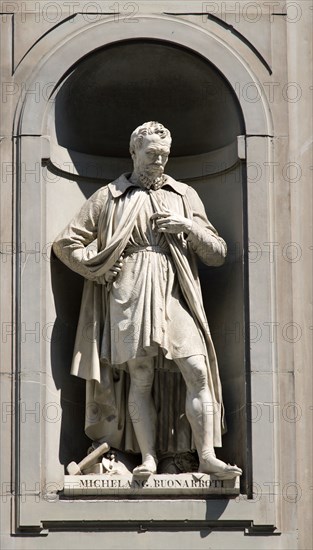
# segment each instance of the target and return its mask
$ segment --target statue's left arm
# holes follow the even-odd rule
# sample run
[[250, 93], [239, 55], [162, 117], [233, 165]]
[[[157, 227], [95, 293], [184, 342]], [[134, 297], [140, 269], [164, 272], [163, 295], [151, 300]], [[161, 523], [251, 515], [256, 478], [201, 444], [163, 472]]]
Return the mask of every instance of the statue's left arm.
[[212, 266], [219, 266], [224, 263], [227, 252], [227, 247], [225, 242], [218, 234], [216, 230], [212, 225], [207, 218], [204, 206], [200, 198], [197, 193], [193, 188], [189, 187], [186, 194], [186, 198], [188, 201], [192, 214], [192, 222], [190, 230], [187, 237], [187, 240], [193, 250], [205, 264]]

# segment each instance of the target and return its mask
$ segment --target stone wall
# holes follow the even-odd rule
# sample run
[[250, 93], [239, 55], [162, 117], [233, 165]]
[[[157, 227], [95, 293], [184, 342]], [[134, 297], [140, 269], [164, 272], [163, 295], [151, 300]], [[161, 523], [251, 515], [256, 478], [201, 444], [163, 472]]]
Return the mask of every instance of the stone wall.
[[[311, 2], [199, 2], [195, 1], [77, 2], [23, 1], [1, 1], [1, 56], [2, 80], [0, 148], [1, 162], [0, 214], [1, 218], [1, 387], [2, 409], [1, 436], [1, 542], [3, 548], [102, 548], [104, 544], [110, 548], [259, 548], [310, 549], [312, 545], [311, 519], [312, 501], [311, 473], [312, 455], [312, 148], [311, 56], [312, 10]], [[208, 212], [214, 203], [214, 223], [231, 236], [231, 226], [236, 224], [233, 259], [224, 273], [224, 288], [212, 280], [215, 289], [229, 291], [229, 284], [237, 277], [234, 312], [242, 310], [241, 322], [235, 315], [229, 327], [220, 322], [216, 337], [218, 347], [225, 345], [226, 390], [230, 419], [235, 414], [229, 440], [246, 462], [246, 477], [239, 496], [230, 499], [211, 495], [140, 498], [79, 499], [62, 496], [65, 457], [64, 442], [73, 436], [61, 416], [81, 414], [82, 387], [67, 374], [80, 279], [50, 276], [57, 267], [50, 262], [51, 240], [86, 196], [104, 182], [78, 170], [91, 160], [58, 138], [54, 103], [63, 85], [93, 54], [124, 40], [136, 42], [150, 40], [186, 51], [191, 61], [184, 73], [189, 75], [201, 57], [208, 65], [209, 78], [178, 97], [200, 121], [201, 97], [208, 98], [208, 118], [193, 138], [192, 156], [182, 142], [172, 166], [173, 175], [180, 174], [204, 196]], [[114, 170], [123, 170], [128, 161], [112, 149], [107, 159], [92, 159], [111, 177]], [[216, 96], [217, 81], [230, 87], [224, 111]], [[70, 287], [68, 305], [59, 312], [57, 296]], [[78, 456], [84, 435], [76, 433], [72, 447]], [[234, 402], [226, 381], [232, 380], [237, 393]], [[172, 84], [184, 71], [184, 61], [180, 61]], [[144, 99], [149, 100], [150, 82], [144, 84]], [[201, 86], [203, 93], [195, 106], [192, 101]], [[203, 287], [212, 275], [202, 272]], [[134, 80], [128, 91], [133, 94], [138, 82]], [[95, 156], [100, 152], [92, 148], [84, 153]], [[161, 114], [170, 116], [175, 104]], [[219, 118], [226, 131], [220, 133]]]

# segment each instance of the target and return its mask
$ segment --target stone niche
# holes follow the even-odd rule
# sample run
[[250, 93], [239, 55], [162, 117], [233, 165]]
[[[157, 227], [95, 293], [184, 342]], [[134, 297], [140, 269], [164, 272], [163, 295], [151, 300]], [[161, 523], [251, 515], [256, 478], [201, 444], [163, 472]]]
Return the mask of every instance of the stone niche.
[[[213, 65], [190, 49], [179, 47], [164, 41], [133, 40], [116, 43], [94, 51], [68, 70], [59, 86], [50, 107], [49, 120], [50, 154], [44, 163], [47, 210], [46, 225], [47, 241], [51, 242], [85, 200], [99, 187], [130, 170], [132, 165], [128, 150], [129, 137], [133, 129], [146, 120], [158, 120], [171, 130], [173, 142], [167, 173], [195, 188], [204, 202], [208, 217], [229, 246], [226, 265], [220, 268], [200, 267], [202, 287], [206, 311], [217, 353], [222, 381], [228, 431], [223, 440], [223, 448], [218, 450], [218, 456], [243, 468], [242, 492], [247, 493], [250, 472], [249, 453], [249, 435], [247, 425], [247, 405], [250, 401], [246, 323], [248, 307], [248, 283], [245, 269], [246, 233], [246, 189], [244, 161], [238, 156], [238, 139], [245, 131], [242, 113], [237, 99], [227, 81]], [[82, 290], [82, 280], [55, 259], [51, 259], [51, 292], [48, 302], [49, 318], [55, 318], [51, 348], [51, 372], [57, 388], [61, 390], [62, 419], [59, 444], [60, 463], [65, 465], [72, 460], [79, 461], [86, 453], [88, 441], [83, 432], [84, 414], [84, 382], [70, 376], [69, 371]]]

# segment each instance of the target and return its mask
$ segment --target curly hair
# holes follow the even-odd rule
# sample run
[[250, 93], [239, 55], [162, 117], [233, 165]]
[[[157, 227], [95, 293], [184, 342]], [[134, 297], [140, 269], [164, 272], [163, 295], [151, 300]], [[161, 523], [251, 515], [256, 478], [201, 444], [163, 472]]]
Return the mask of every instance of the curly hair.
[[158, 134], [162, 139], [166, 139], [171, 145], [171, 135], [169, 130], [165, 128], [162, 124], [156, 121], [151, 121], [143, 124], [137, 127], [132, 133], [130, 139], [129, 150], [131, 155], [138, 149], [141, 147], [144, 136], [149, 135]]

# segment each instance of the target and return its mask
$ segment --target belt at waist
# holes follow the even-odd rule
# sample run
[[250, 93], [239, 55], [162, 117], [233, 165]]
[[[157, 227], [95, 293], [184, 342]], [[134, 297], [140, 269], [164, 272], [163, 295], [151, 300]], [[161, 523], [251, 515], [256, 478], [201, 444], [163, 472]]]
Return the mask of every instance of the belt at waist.
[[124, 253], [124, 257], [126, 257], [134, 253], [143, 252], [145, 251], [150, 252], [160, 253], [170, 255], [170, 253], [169, 249], [160, 246], [154, 245], [150, 245], [146, 246], [130, 246], [125, 249]]

